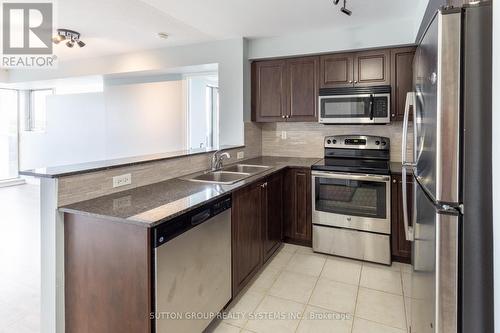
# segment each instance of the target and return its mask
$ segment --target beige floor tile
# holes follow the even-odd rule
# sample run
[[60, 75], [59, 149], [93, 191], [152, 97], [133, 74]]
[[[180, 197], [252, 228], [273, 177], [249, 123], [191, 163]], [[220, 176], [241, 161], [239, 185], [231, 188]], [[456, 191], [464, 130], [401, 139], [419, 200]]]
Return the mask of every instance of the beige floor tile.
[[259, 333], [290, 333], [295, 332], [305, 307], [305, 305], [295, 302], [270, 296], [266, 296], [255, 312], [255, 317], [250, 319], [244, 329]]
[[386, 326], [378, 323], [362, 319], [363, 318], [355, 318], [354, 321], [352, 333], [405, 333], [406, 331], [391, 327]]
[[268, 265], [276, 268], [281, 270], [282, 269], [286, 266], [294, 254], [289, 252], [283, 251], [281, 251], [278, 253], [273, 257]]
[[267, 293], [267, 292], [271, 287], [274, 283], [281, 272], [282, 271], [274, 266], [267, 265], [259, 275], [252, 283], [249, 289], [251, 291], [263, 293]]
[[223, 322], [221, 322], [215, 329], [210, 332], [215, 333], [239, 333], [241, 330], [241, 328], [227, 324]]
[[391, 266], [376, 263], [368, 262], [363, 262], [363, 266], [378, 268], [383, 268], [388, 269], [394, 271], [401, 272], [401, 267], [399, 266], [397, 262], [393, 262]]
[[224, 322], [228, 324], [234, 325], [239, 327], [243, 327], [251, 314], [257, 307], [264, 297], [264, 294], [251, 291], [246, 291], [239, 299], [229, 306], [228, 310], [226, 310], [226, 314], [229, 318], [224, 319]]
[[326, 259], [316, 256], [296, 253], [291, 259], [285, 269], [288, 271], [310, 275], [315, 277], [319, 276], [322, 270], [325, 263]]
[[298, 249], [300, 246], [293, 244], [288, 243], [284, 243], [282, 248], [281, 251], [289, 252], [291, 253], [295, 253]]
[[343, 313], [354, 314], [358, 287], [353, 285], [346, 284], [326, 279], [320, 277], [312, 295], [309, 304], [320, 307]]
[[397, 295], [360, 287], [359, 289], [356, 308], [355, 316], [361, 318], [380, 323], [392, 327], [403, 329], [406, 327], [403, 297]]
[[331, 258], [327, 259], [321, 277], [322, 277], [340, 282], [356, 285], [360, 284], [359, 283], [362, 265], [361, 263], [356, 261], [338, 258]]
[[350, 333], [352, 325], [352, 316], [338, 313], [324, 309], [315, 307], [308, 305], [297, 330], [298, 333]]
[[280, 297], [301, 303], [307, 303], [316, 283], [317, 279], [318, 278], [293, 272], [283, 271], [279, 276], [269, 291], [269, 295]]
[[296, 253], [312, 255], [323, 258], [325, 258], [325, 259], [330, 257], [332, 256], [320, 253], [315, 253], [311, 247], [299, 246]]
[[386, 292], [402, 295], [402, 291], [401, 274], [399, 271], [394, 271], [386, 268], [378, 267], [367, 266], [363, 266], [361, 276], [360, 282], [360, 286]]
[[395, 268], [399, 268], [402, 273], [411, 273], [412, 271], [412, 266], [409, 264], [402, 263], [398, 262], [393, 262], [392, 265]]
[[402, 279], [403, 291], [403, 295], [406, 297], [412, 297], [411, 286], [411, 274], [409, 273], [404, 272], [403, 274], [402, 272]]

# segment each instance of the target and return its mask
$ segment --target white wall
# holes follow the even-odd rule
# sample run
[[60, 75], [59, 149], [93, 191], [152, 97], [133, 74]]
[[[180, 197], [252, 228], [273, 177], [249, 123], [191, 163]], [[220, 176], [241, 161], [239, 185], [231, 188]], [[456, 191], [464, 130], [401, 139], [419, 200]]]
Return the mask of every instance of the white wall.
[[104, 91], [105, 101], [106, 132], [105, 143], [107, 159], [142, 155], [182, 150], [186, 149], [186, 113], [183, 107], [183, 86], [182, 81], [170, 81], [105, 87]]
[[217, 129], [212, 127], [215, 125], [212, 116], [217, 117], [217, 114], [212, 115], [207, 108], [207, 99], [208, 99], [206, 87], [210, 85], [215, 87], [218, 85], [216, 77], [204, 76], [192, 76], [188, 78], [189, 100], [188, 104], [189, 130], [189, 148], [200, 148], [202, 143], [204, 148], [211, 145], [207, 143], [207, 136], [210, 125], [217, 133]]
[[102, 93], [90, 93], [84, 94], [55, 95], [47, 97], [47, 122], [45, 132], [20, 132], [20, 170], [40, 167], [79, 163], [85, 161], [101, 160], [105, 158], [105, 121], [104, 98]]
[[498, 171], [500, 168], [500, 145], [497, 143], [500, 142], [500, 133], [498, 130], [500, 127], [500, 94], [497, 94], [500, 90], [500, 6], [493, 6], [493, 88], [493, 119], [492, 123], [493, 129], [493, 193], [493, 203], [494, 251], [494, 282], [495, 304], [495, 332], [500, 333], [500, 210], [497, 208], [500, 207], [500, 175]]
[[186, 66], [209, 64], [217, 63], [219, 72], [220, 112], [220, 145], [238, 145], [244, 142], [243, 114], [244, 102], [244, 64], [245, 60], [243, 47], [244, 39], [236, 39], [151, 50], [127, 54], [90, 59], [83, 59], [73, 62], [60, 62], [57, 70], [26, 71], [16, 70], [10, 71], [9, 78], [10, 83], [92, 75], [113, 74], [138, 71], [161, 70]]
[[248, 55], [249, 59], [255, 59], [284, 56], [287, 55], [300, 55], [331, 52], [349, 50], [391, 46], [392, 45], [404, 45], [414, 43], [416, 34], [414, 18], [406, 20], [391, 21], [373, 25], [368, 25], [345, 29], [324, 30], [281, 37], [254, 39], [249, 41], [249, 50]]
[[146, 83], [105, 87], [104, 93], [93, 93], [54, 95], [47, 98], [47, 123], [45, 132], [20, 131], [20, 170], [40, 167], [53, 166], [166, 152], [186, 149], [186, 115], [183, 91], [183, 81], [164, 82]]

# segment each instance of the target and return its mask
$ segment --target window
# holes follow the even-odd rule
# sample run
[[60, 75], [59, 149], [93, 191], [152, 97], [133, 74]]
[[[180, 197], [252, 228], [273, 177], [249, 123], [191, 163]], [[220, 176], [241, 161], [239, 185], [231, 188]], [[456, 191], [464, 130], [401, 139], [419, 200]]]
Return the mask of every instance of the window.
[[25, 131], [45, 131], [46, 125], [46, 100], [48, 95], [53, 95], [53, 89], [42, 89], [40, 90], [31, 90], [27, 92], [27, 99], [25, 117]]
[[0, 89], [0, 181], [15, 178], [18, 176], [18, 93], [16, 90], [4, 89]]
[[194, 75], [188, 78], [188, 140], [188, 147], [192, 149], [212, 147], [217, 147], [219, 143], [219, 97], [218, 80], [217, 75]]

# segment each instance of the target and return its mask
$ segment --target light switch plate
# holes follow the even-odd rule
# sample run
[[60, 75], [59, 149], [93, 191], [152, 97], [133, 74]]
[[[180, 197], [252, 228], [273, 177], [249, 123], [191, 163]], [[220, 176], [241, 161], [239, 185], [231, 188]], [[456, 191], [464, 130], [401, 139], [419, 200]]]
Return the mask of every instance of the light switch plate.
[[122, 175], [113, 177], [113, 188], [129, 185], [132, 183], [131, 176], [131, 174], [126, 174]]
[[282, 140], [286, 140], [287, 138], [287, 132], [285, 131], [281, 131], [281, 138]]
[[244, 151], [241, 151], [237, 153], [237, 159], [243, 159], [244, 157]]

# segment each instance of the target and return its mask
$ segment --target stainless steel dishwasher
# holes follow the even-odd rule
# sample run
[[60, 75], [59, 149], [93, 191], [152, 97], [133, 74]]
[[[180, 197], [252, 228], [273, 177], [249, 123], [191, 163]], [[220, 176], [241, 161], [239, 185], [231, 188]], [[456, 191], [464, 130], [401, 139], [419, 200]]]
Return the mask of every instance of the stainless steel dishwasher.
[[154, 229], [154, 278], [153, 285], [155, 290], [153, 302], [154, 310], [154, 331], [158, 333], [184, 332], [189, 333], [201, 333], [231, 299], [231, 196], [226, 196], [162, 224]]

